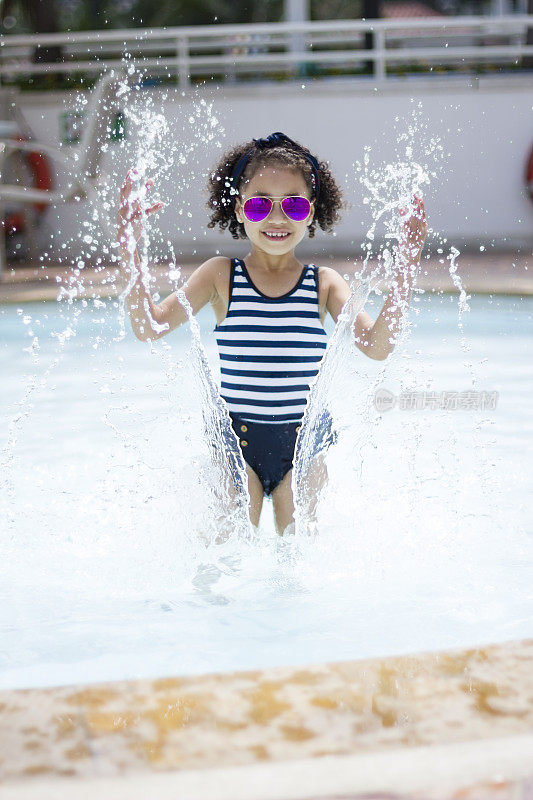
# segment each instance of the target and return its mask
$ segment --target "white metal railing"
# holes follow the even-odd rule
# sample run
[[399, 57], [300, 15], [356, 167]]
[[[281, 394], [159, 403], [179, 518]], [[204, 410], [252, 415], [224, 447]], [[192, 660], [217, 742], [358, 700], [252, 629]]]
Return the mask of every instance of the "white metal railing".
[[[217, 75], [220, 80], [235, 80], [244, 76], [258, 79], [280, 73], [284, 76], [323, 75], [333, 70], [356, 73], [365, 63], [372, 62], [375, 80], [385, 80], [391, 68], [406, 64], [428, 69], [441, 65], [458, 65], [468, 69], [471, 65], [488, 62], [497, 66], [509, 67], [520, 63], [524, 57], [533, 57], [533, 45], [527, 43], [528, 28], [533, 29], [533, 15], [501, 17], [443, 17], [427, 19], [381, 20], [370, 21], [344, 20], [298, 23], [275, 23], [201, 26], [159, 29], [136, 29], [26, 36], [5, 36], [0, 38], [0, 83], [10, 83], [40, 74], [98, 74], [111, 68], [124, 68], [132, 62], [136, 70], [146, 75], [175, 77], [181, 87], [187, 87], [192, 81]], [[60, 47], [62, 61], [53, 63], [33, 62], [35, 48]], [[373, 49], [365, 49], [365, 36], [373, 33]]]

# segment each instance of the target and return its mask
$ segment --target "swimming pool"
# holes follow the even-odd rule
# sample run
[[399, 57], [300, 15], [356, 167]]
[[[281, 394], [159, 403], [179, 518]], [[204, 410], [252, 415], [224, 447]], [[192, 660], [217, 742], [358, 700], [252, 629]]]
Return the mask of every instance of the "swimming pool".
[[[533, 636], [531, 467], [533, 432], [530, 410], [533, 381], [529, 358], [533, 299], [474, 297], [464, 320], [464, 342], [457, 324], [457, 299], [451, 296], [423, 295], [414, 304], [414, 329], [403, 351], [383, 374], [383, 364], [358, 356], [356, 372], [345, 383], [361, 396], [377, 383], [398, 397], [405, 385], [426, 392], [498, 391], [496, 409], [439, 411], [432, 408], [378, 412], [369, 401], [360, 420], [355, 444], [346, 434], [330, 454], [330, 488], [322, 502], [319, 539], [295, 544], [276, 538], [267, 503], [258, 541], [209, 544], [202, 540], [201, 474], [205, 467], [196, 399], [190, 385], [187, 326], [151, 349], [129, 334], [120, 342], [117, 303], [35, 304], [1, 307], [2, 430], [8, 439], [3, 471], [0, 604], [0, 688], [10, 688], [172, 674], [182, 674], [359, 658], [470, 645]], [[198, 315], [210, 363], [216, 368], [216, 349], [209, 310]], [[341, 412], [349, 418], [351, 398], [347, 393]]]

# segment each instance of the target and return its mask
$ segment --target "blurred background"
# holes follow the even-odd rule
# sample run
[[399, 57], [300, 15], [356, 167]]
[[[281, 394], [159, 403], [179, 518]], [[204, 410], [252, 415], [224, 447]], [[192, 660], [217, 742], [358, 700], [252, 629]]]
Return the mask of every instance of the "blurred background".
[[[435, 253], [443, 239], [464, 251], [529, 255], [533, 242], [533, 0], [420, 0], [397, 2], [393, 0], [269, 0], [227, 3], [220, 0], [174, 0], [155, 4], [147, 0], [6, 0], [1, 4], [0, 91], [0, 200], [4, 234], [0, 270], [31, 265], [103, 264], [112, 261], [113, 226], [119, 187], [128, 166], [149, 150], [159, 194], [168, 205], [159, 217], [153, 243], [155, 260], [200, 259], [215, 252], [243, 255], [243, 245], [207, 228], [205, 180], [224, 147], [280, 129], [331, 163], [350, 205], [334, 237], [319, 234], [315, 240], [302, 243], [302, 254], [313, 253], [323, 258], [360, 257], [372, 219], [360, 164], [380, 165], [412, 160], [420, 164], [429, 178], [424, 193], [435, 237], [427, 242]], [[113, 72], [121, 77], [128, 91], [102, 87], [102, 76]], [[160, 127], [148, 145], [146, 128]], [[91, 235], [91, 248], [82, 248], [83, 235]], [[383, 231], [376, 229], [376, 242], [383, 242]], [[88, 219], [92, 230], [79, 231]]]
[[2, 14], [3, 33], [43, 33], [65, 31], [97, 30], [146, 26], [153, 27], [270, 22], [289, 21], [297, 8], [305, 19], [316, 20], [415, 17], [469, 15], [488, 15], [495, 16], [531, 13], [532, 2], [527, 0], [424, 0], [311, 0], [269, 0], [226, 3], [221, 0], [169, 0], [155, 4], [147, 0], [4, 0]]

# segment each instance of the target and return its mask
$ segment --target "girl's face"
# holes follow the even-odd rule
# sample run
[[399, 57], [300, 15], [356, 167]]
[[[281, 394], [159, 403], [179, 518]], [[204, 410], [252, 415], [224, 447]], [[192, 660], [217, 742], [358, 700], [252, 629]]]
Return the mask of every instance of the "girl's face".
[[238, 221], [244, 224], [245, 231], [252, 244], [261, 250], [272, 255], [282, 255], [292, 251], [304, 237], [314, 215], [314, 201], [312, 201], [309, 215], [302, 221], [291, 220], [284, 213], [279, 202], [274, 202], [270, 213], [266, 219], [255, 223], [247, 220], [243, 211], [243, 203], [252, 196], [279, 198], [294, 196], [303, 196], [310, 200], [310, 195], [304, 178], [300, 170], [280, 164], [261, 165], [249, 180], [244, 180], [241, 185], [240, 197], [236, 199], [235, 208]]

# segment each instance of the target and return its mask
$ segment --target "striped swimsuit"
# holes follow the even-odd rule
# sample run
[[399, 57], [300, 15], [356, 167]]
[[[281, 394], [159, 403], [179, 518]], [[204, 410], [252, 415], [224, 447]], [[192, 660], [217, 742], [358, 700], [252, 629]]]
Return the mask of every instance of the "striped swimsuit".
[[311, 382], [316, 375], [326, 347], [326, 333], [320, 320], [318, 297], [318, 268], [313, 265], [304, 266], [299, 280], [294, 288], [280, 297], [267, 297], [255, 287], [242, 260], [232, 259], [228, 310], [226, 318], [215, 329], [221, 368], [221, 395], [228, 407], [234, 430], [239, 438], [244, 458], [260, 478], [265, 493], [270, 494], [291, 467], [297, 433], [304, 411]]
[[254, 286], [242, 260], [232, 259], [229, 304], [226, 319], [215, 329], [219, 350], [221, 370], [221, 395], [227, 403], [230, 413], [250, 422], [267, 423], [297, 423], [302, 419], [311, 380], [317, 375], [320, 362], [326, 348], [326, 333], [320, 321], [318, 299], [318, 269], [313, 264], [304, 267], [299, 281], [292, 290], [277, 298], [267, 297]]

